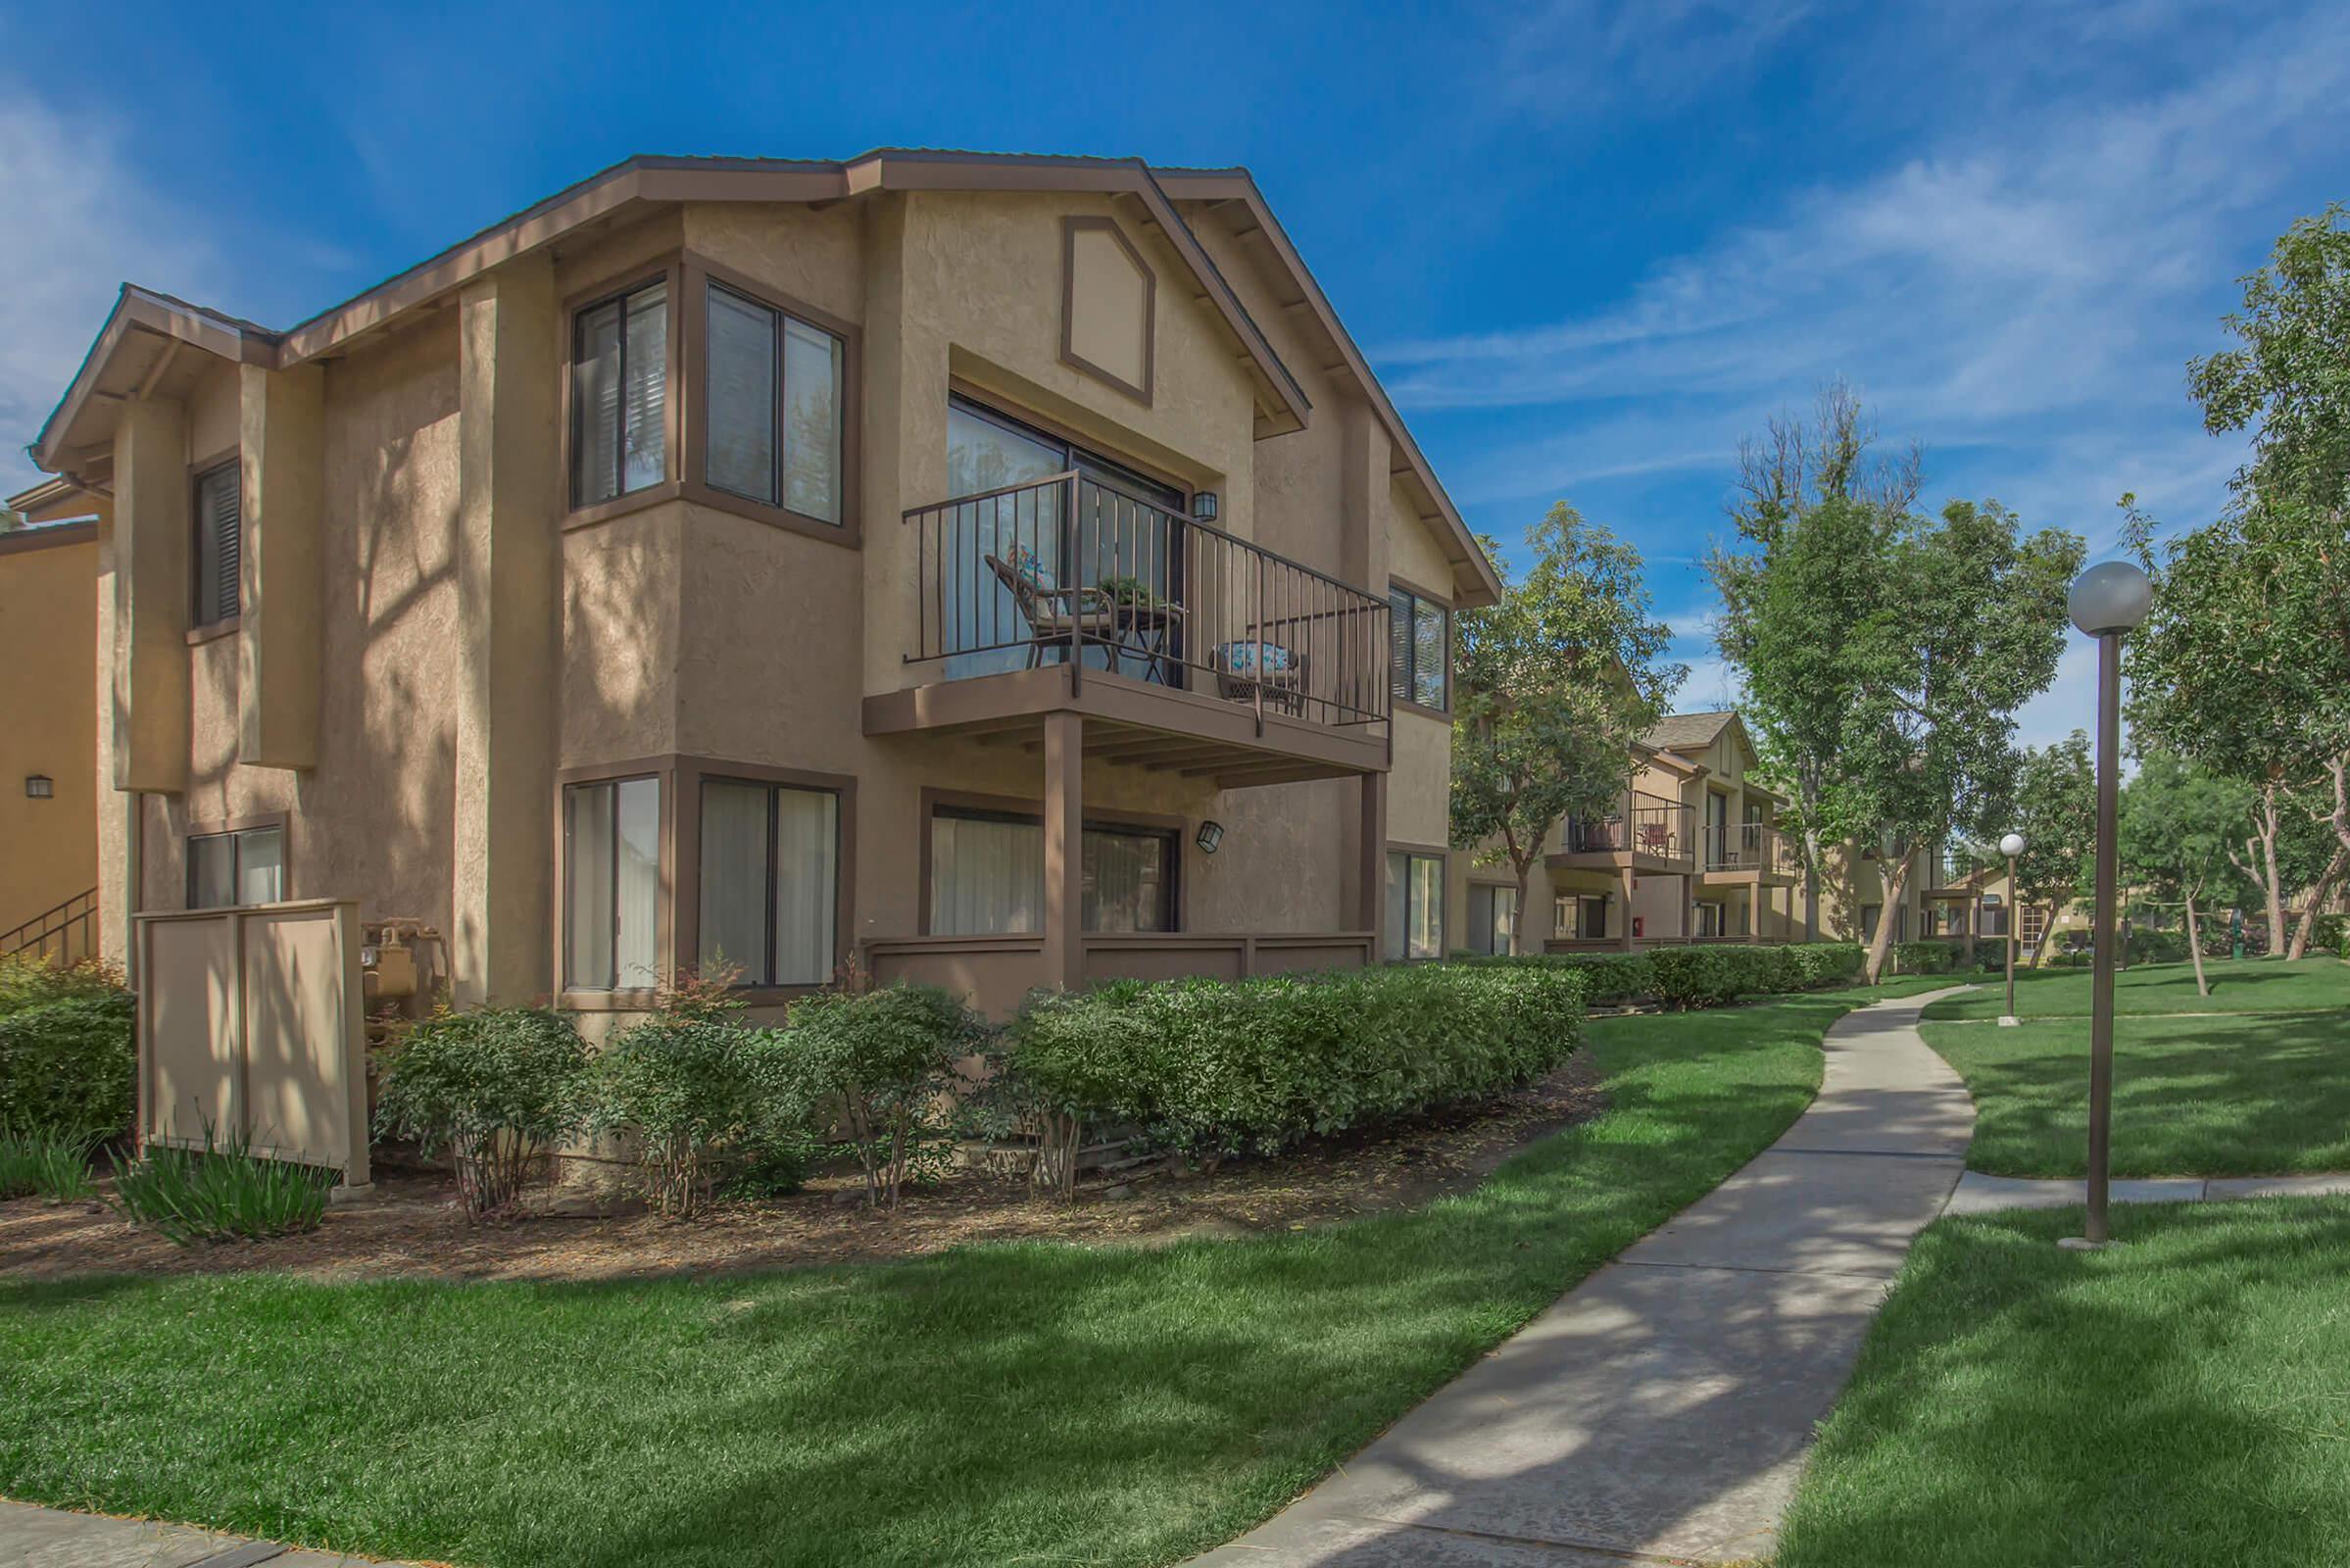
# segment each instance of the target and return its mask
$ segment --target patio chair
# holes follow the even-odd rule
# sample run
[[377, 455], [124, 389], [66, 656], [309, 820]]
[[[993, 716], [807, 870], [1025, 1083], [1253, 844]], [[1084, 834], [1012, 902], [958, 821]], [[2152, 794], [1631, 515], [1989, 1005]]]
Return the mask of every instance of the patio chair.
[[1042, 666], [1047, 647], [1071, 647], [1079, 636], [1112, 646], [1119, 642], [1120, 628], [1116, 607], [1110, 597], [1094, 587], [1060, 587], [1030, 552], [1014, 545], [1015, 564], [1008, 564], [992, 553], [984, 556], [985, 564], [1010, 593], [1030, 634], [1028, 668]]
[[1295, 715], [1302, 715], [1305, 658], [1303, 652], [1266, 641], [1253, 639], [1220, 644], [1215, 648], [1213, 661], [1220, 697], [1233, 702], [1254, 702], [1261, 688], [1264, 706]]

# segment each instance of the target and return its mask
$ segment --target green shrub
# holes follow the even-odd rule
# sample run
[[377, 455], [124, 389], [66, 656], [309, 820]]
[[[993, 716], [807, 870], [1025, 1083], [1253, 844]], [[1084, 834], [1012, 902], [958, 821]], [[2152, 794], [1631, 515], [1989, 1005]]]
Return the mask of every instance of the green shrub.
[[1135, 1121], [1174, 1148], [1196, 1153], [1278, 1150], [1309, 1135], [1332, 1133], [1488, 1097], [1529, 1081], [1565, 1059], [1581, 1039], [1584, 981], [1567, 965], [1531, 960], [1513, 963], [1429, 964], [1227, 982], [1204, 979], [1113, 982], [1079, 994], [1040, 993], [1029, 1000], [1010, 1027], [1004, 1064], [1037, 1102], [1053, 1109], [1070, 1153], [1084, 1125]]
[[1847, 982], [1860, 974], [1866, 957], [1859, 945], [1847, 943], [1755, 945], [1704, 944], [1659, 946], [1631, 953], [1577, 953], [1472, 958], [1470, 964], [1500, 966], [1535, 965], [1567, 969], [1585, 977], [1590, 1003], [1600, 1004], [1652, 1001], [1683, 1008], [1720, 1005], [1743, 996], [1771, 994]]
[[103, 959], [90, 958], [69, 966], [57, 966], [32, 954], [0, 955], [0, 1016], [59, 1001], [126, 995], [122, 970]]
[[35, 1194], [57, 1202], [92, 1197], [89, 1162], [100, 1139], [88, 1132], [19, 1125], [0, 1127], [0, 1200]]
[[40, 1126], [112, 1138], [129, 1130], [135, 1111], [134, 1003], [128, 992], [118, 989], [82, 992], [62, 991], [11, 1012], [0, 1013], [0, 1124]]
[[578, 1129], [584, 1123], [587, 1048], [568, 1018], [547, 1009], [492, 1007], [464, 1012], [440, 1012], [418, 1023], [385, 1057], [379, 1083], [376, 1127], [380, 1136], [411, 1138], [428, 1156], [445, 1152], [452, 1159], [465, 1211], [473, 1220], [517, 1199], [539, 1154]]
[[895, 985], [870, 991], [818, 992], [792, 1004], [786, 1035], [773, 1049], [767, 1080], [778, 1102], [788, 1105], [796, 1096], [836, 1104], [865, 1176], [868, 1202], [896, 1207], [907, 1179], [924, 1179], [943, 1165], [952, 1140], [956, 1059], [980, 1052], [990, 1037], [984, 1022], [950, 992], [931, 986]]
[[590, 1121], [601, 1131], [627, 1133], [639, 1146], [638, 1174], [647, 1202], [656, 1213], [688, 1218], [716, 1192], [721, 1176], [730, 1176], [735, 1192], [764, 1195], [793, 1190], [804, 1177], [818, 1143], [806, 1072], [799, 1070], [788, 1041], [775, 1031], [750, 1029], [706, 1015], [657, 1018], [623, 1032], [595, 1059], [589, 1074]]
[[158, 1232], [177, 1245], [270, 1237], [315, 1229], [322, 1217], [338, 1172], [254, 1155], [249, 1139], [239, 1135], [220, 1143], [208, 1124], [200, 1150], [150, 1143], [143, 1159], [117, 1166], [116, 1204], [126, 1219]]
[[1955, 944], [1937, 940], [1917, 940], [1893, 943], [1889, 955], [1893, 973], [1904, 975], [1932, 975], [1949, 973], [1959, 965], [1959, 951]]
[[[2319, 915], [2313, 925], [2311, 950], [2324, 949], [2350, 960], [2350, 915], [2335, 913]], [[2207, 941], [2206, 953], [2227, 951], [2228, 941], [2224, 928], [2217, 941]]]

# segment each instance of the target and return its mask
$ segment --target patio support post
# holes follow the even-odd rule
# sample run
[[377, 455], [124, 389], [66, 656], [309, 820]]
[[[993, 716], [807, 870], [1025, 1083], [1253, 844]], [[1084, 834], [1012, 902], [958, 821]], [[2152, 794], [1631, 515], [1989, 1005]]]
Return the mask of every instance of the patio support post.
[[1622, 906], [1620, 922], [1619, 945], [1623, 952], [1631, 952], [1635, 950], [1634, 927], [1634, 897], [1637, 880], [1637, 874], [1631, 865], [1627, 864], [1620, 868], [1622, 895]]
[[1045, 968], [1047, 985], [1065, 990], [1080, 989], [1084, 979], [1082, 917], [1082, 846], [1083, 840], [1082, 715], [1065, 710], [1047, 713], [1044, 728]]
[[1693, 869], [1681, 877], [1683, 892], [1683, 919], [1680, 933], [1685, 942], [1694, 938], [1694, 893], [1696, 885], [1696, 875]]
[[1384, 933], [1387, 815], [1387, 774], [1367, 771], [1359, 778], [1359, 805], [1356, 927], [1371, 934], [1371, 962], [1377, 963], [1385, 953]]

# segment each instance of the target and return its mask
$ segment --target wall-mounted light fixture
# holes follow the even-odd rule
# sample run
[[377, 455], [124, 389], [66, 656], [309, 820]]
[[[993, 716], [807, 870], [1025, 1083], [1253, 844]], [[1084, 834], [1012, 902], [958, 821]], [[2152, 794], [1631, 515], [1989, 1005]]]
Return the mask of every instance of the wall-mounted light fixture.
[[54, 797], [54, 781], [49, 775], [33, 774], [26, 777], [24, 782], [26, 797], [33, 799], [50, 799]]
[[1225, 830], [1222, 824], [1212, 819], [1203, 820], [1196, 836], [1196, 843], [1203, 854], [1213, 856], [1219, 849]]
[[1217, 493], [1212, 491], [1195, 492], [1193, 499], [1193, 516], [1198, 520], [1210, 523], [1216, 522], [1220, 503]]

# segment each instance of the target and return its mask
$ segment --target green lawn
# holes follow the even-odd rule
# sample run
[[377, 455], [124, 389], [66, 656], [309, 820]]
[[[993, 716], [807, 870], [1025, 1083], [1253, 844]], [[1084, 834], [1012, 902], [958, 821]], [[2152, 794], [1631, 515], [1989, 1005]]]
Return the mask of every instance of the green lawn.
[[181, 1519], [329, 1548], [523, 1568], [541, 1565], [1164, 1563], [1227, 1539], [1270, 1513], [1597, 1265], [1728, 1175], [1786, 1127], [1817, 1091], [1824, 1028], [1855, 1002], [1939, 985], [1926, 980], [1705, 1013], [1601, 1020], [1591, 1031], [1613, 1108], [1526, 1152], [1473, 1193], [1402, 1213], [1292, 1235], [1138, 1250], [995, 1245], [900, 1264], [651, 1283], [331, 1285], [262, 1276], [0, 1286], [0, 1493], [28, 1500]]
[[2114, 1211], [2118, 1247], [2093, 1256], [2058, 1251], [2053, 1242], [2081, 1229], [2080, 1209], [1941, 1220], [1921, 1237], [1806, 1469], [1785, 1527], [1776, 1568], [2312, 1568], [2350, 1561], [2350, 1315], [2341, 1285], [2350, 1272], [2350, 1200], [2296, 1200], [2206, 1205], [2125, 1206]]
[[[2118, 1013], [2241, 1012], [2350, 1008], [2350, 964], [2328, 956], [2289, 962], [2277, 958], [2207, 959], [2205, 966], [2212, 990], [2208, 998], [2197, 995], [2192, 967], [2186, 962], [2134, 965], [2115, 976]], [[2018, 968], [2017, 1004], [2019, 1017], [2086, 1017], [2091, 1013], [2089, 969], [2032, 969]], [[2005, 1012], [2004, 973], [1983, 976], [1978, 989], [1929, 1004], [1927, 1019], [1995, 1019]]]
[[[2187, 972], [2182, 964], [2133, 970], [2119, 996], [2135, 1004], [2117, 1021], [2112, 1170], [2118, 1176], [2264, 1174], [2350, 1170], [2350, 985], [2338, 982], [2350, 969], [2327, 958], [2321, 968], [2248, 962], [2230, 969], [2209, 1002], [2243, 992], [2306, 996], [2338, 983], [2341, 999], [2330, 1010], [2286, 1010], [2220, 1016], [2156, 1016], [2161, 1000], [2189, 1012], [2202, 1010], [2189, 978], [2182, 997], [2172, 976]], [[1968, 1165], [1988, 1174], [2074, 1178], [2085, 1174], [2088, 1028], [2085, 1017], [2059, 1016], [2032, 1021], [2008, 1029], [1981, 1022], [1929, 1022], [1921, 1033], [1965, 1078], [1979, 1113]]]

